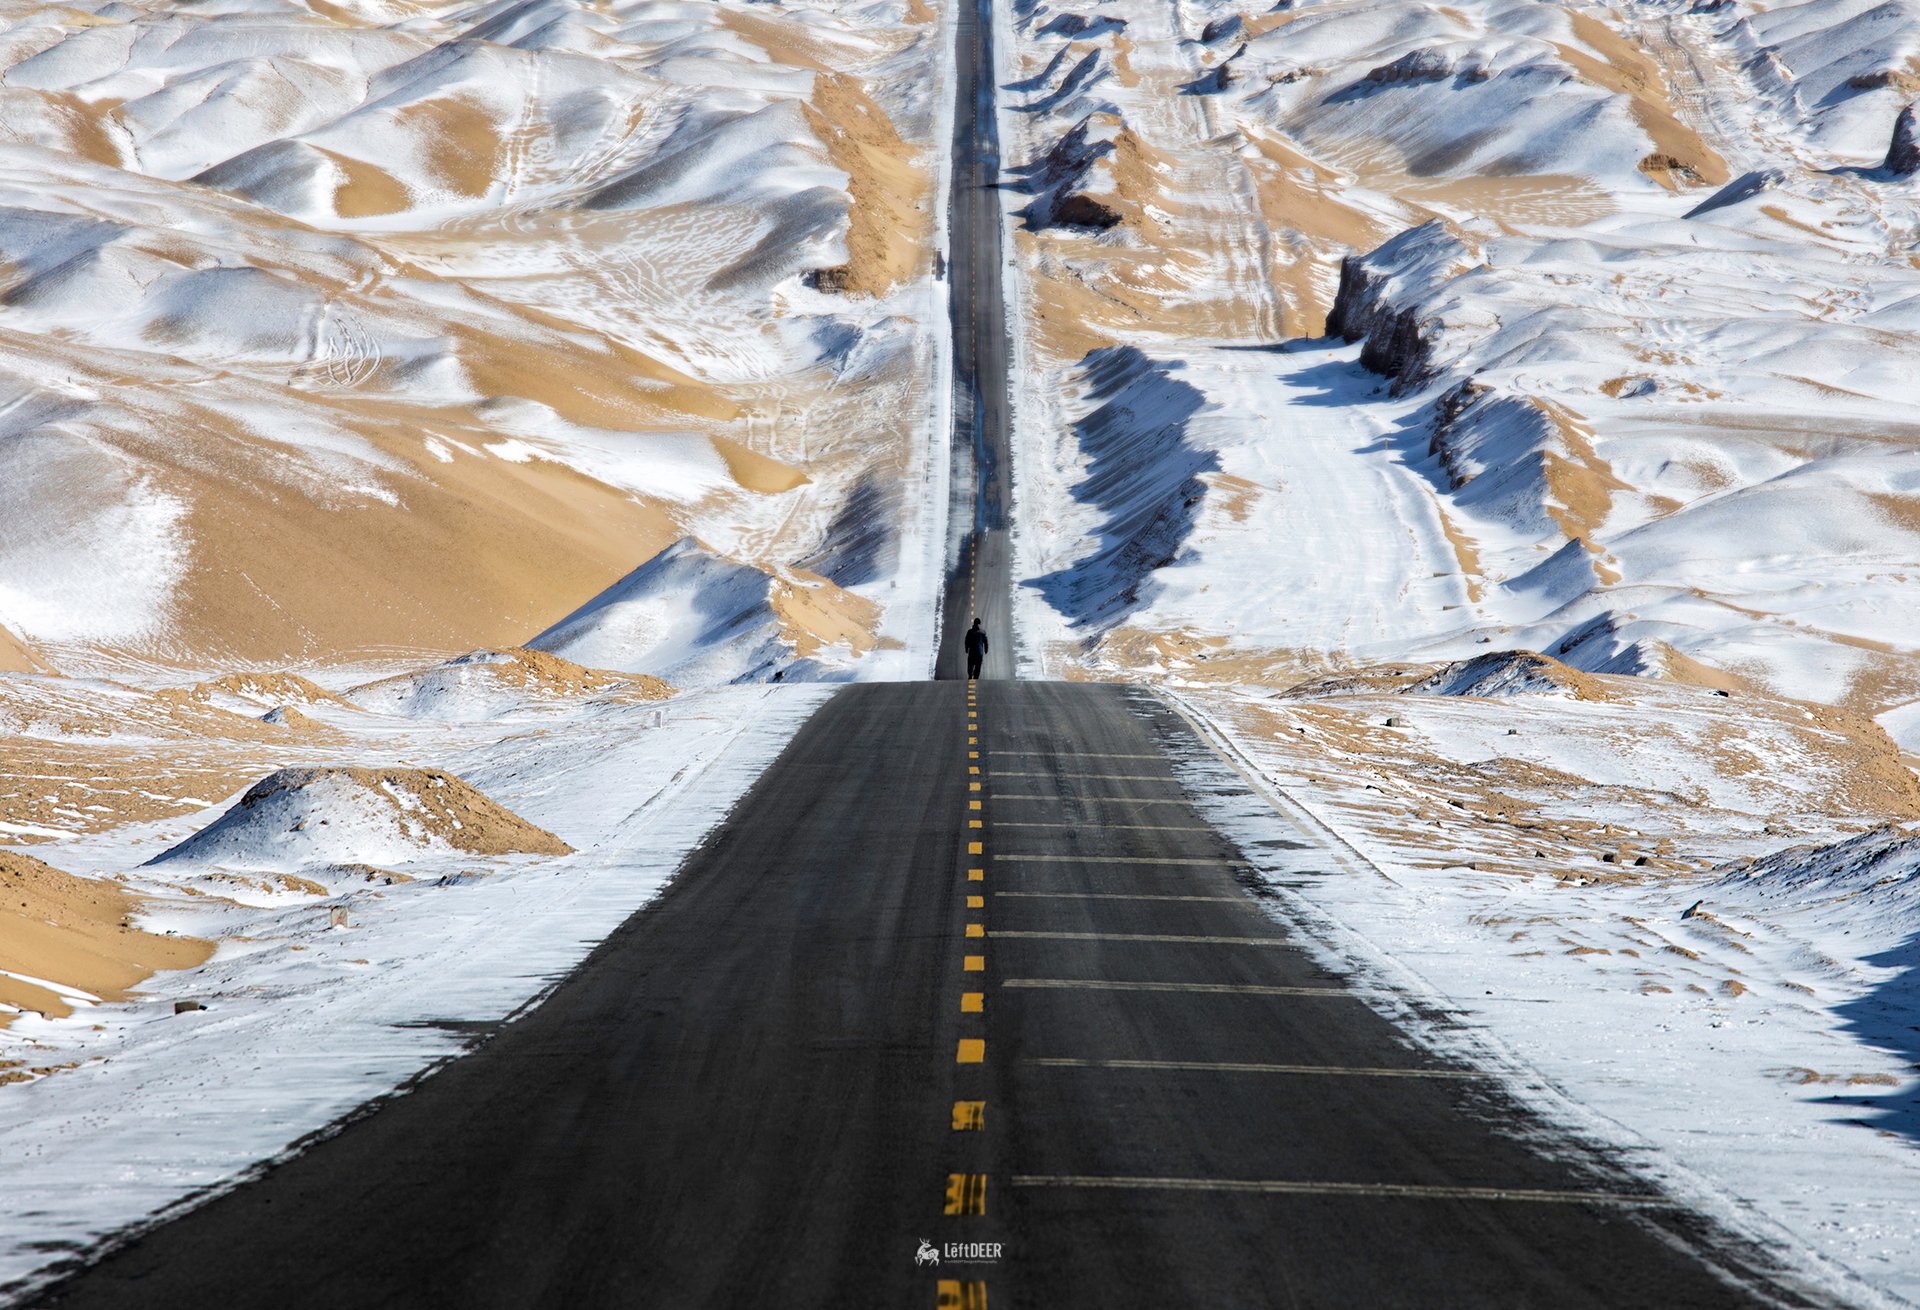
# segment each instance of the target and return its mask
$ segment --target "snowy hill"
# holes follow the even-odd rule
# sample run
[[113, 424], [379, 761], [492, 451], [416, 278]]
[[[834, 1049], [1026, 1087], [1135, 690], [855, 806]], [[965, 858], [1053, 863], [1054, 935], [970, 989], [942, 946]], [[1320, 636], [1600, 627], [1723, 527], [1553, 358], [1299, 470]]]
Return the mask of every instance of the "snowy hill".
[[438, 850], [487, 855], [519, 853], [564, 854], [567, 844], [512, 814], [456, 776], [429, 769], [327, 767], [282, 769], [257, 782], [211, 824], [148, 862], [153, 865], [184, 863], [236, 869], [293, 870], [315, 865], [407, 863]]
[[728, 559], [689, 537], [675, 544], [527, 644], [533, 650], [552, 652], [589, 666], [650, 674], [676, 683], [706, 685], [788, 677], [845, 677], [836, 667], [872, 649], [865, 607], [858, 597], [827, 580], [791, 569], [780, 576]]

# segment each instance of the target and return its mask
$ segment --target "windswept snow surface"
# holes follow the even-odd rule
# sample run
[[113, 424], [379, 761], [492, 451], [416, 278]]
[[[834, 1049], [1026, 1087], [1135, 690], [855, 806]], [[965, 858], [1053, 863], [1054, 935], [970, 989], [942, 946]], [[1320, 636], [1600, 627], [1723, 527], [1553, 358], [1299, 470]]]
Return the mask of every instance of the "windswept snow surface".
[[[133, 887], [155, 894], [144, 927], [221, 939], [219, 954], [199, 969], [155, 975], [132, 1003], [81, 1006], [64, 1021], [21, 1013], [0, 1034], [0, 1055], [77, 1067], [0, 1090], [0, 1186], [8, 1200], [0, 1235], [0, 1290], [31, 1288], [36, 1270], [119, 1229], [226, 1186], [328, 1123], [459, 1053], [463, 1025], [498, 1022], [527, 1006], [662, 886], [687, 854], [727, 812], [829, 692], [826, 687], [740, 688], [695, 692], [650, 705], [587, 700], [560, 732], [549, 714], [502, 736], [503, 724], [371, 718], [342, 704], [314, 711], [359, 735], [335, 751], [359, 764], [440, 766], [576, 848], [564, 856], [489, 856], [410, 845], [402, 878], [364, 863], [315, 870], [301, 852], [254, 844], [236, 853], [223, 846], [140, 872]], [[41, 856], [79, 874], [130, 871], [206, 823], [207, 812], [37, 847]], [[308, 818], [351, 819], [363, 806], [307, 791]], [[174, 1015], [179, 998], [203, 1001], [205, 1011]], [[305, 875], [274, 878], [275, 866]]]
[[[690, 532], [745, 568], [836, 573], [851, 517], [865, 544], [859, 589], [877, 661], [847, 647], [811, 651], [811, 667], [921, 674], [931, 652], [920, 603], [939, 577], [946, 470], [945, 290], [932, 271], [947, 47], [943, 18], [913, 0], [344, 4], [249, 0], [219, 6], [86, 0], [76, 6], [0, 5], [0, 626], [65, 671], [114, 672], [147, 663], [315, 661], [520, 644]], [[899, 491], [879, 514], [854, 493], [877, 480]]]
[[[1017, 321], [1029, 377], [1019, 403], [1026, 620], [1051, 640], [1028, 644], [1043, 666], [1196, 672], [1193, 646], [1300, 672], [1358, 659], [1468, 654], [1479, 641], [1551, 651], [1592, 669], [1651, 641], [1780, 692], [1879, 713], [1916, 699], [1916, 436], [1908, 411], [1920, 278], [1909, 257], [1920, 214], [1915, 179], [1881, 168], [1900, 106], [1920, 92], [1908, 58], [1920, 45], [1920, 11], [1890, 5], [1422, 4], [1329, 0], [1268, 11], [1217, 0], [1175, 8], [1118, 1], [1082, 31], [1085, 4], [1037, 0], [1007, 14], [1003, 129], [1022, 193], [1007, 202], [1026, 293]], [[1116, 552], [1091, 491], [1099, 455], [1099, 361], [1121, 349], [1198, 394], [1175, 426], [1189, 460], [1141, 460], [1126, 495], [1143, 504], [1185, 483], [1177, 532]], [[1065, 569], [1099, 565], [1124, 601], [1093, 611], [1044, 583]], [[1327, 327], [1362, 348], [1363, 373], [1336, 349], [1304, 343]], [[1143, 408], [1138, 433], [1166, 446], [1168, 418]], [[1385, 513], [1405, 529], [1393, 549], [1373, 538]]]

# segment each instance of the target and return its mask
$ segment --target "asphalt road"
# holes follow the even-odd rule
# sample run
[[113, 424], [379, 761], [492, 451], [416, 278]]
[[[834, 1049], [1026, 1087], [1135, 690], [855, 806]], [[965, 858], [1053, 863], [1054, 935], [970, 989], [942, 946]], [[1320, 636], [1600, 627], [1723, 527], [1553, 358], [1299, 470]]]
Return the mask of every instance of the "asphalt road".
[[989, 679], [1014, 676], [1015, 635], [1010, 618], [1009, 518], [1012, 504], [1007, 396], [1008, 345], [1002, 283], [1002, 209], [998, 186], [1000, 163], [994, 103], [990, 0], [963, 3], [957, 16], [957, 77], [950, 212], [950, 309], [953, 341], [955, 437], [953, 447], [957, 550], [941, 607], [936, 677], [964, 678], [965, 664], [959, 637], [977, 615], [989, 635], [990, 649], [982, 674]]
[[[1237, 851], [1202, 821], [1173, 778], [1165, 748], [1195, 749], [1186, 729], [1145, 693], [1110, 685], [981, 682], [946, 682], [851, 686], [826, 704], [658, 900], [630, 920], [542, 1004], [424, 1082], [251, 1183], [129, 1243], [37, 1302], [58, 1307], [494, 1307], [983, 1306], [1064, 1307], [1374, 1306], [1684, 1307], [1765, 1304], [1721, 1279], [1749, 1261], [1590, 1153], [1553, 1145], [1477, 1071], [1438, 1065], [1318, 965], [1241, 884]], [[966, 1264], [947, 1243], [1000, 1244]], [[943, 1254], [939, 1268], [915, 1263], [923, 1240]]]

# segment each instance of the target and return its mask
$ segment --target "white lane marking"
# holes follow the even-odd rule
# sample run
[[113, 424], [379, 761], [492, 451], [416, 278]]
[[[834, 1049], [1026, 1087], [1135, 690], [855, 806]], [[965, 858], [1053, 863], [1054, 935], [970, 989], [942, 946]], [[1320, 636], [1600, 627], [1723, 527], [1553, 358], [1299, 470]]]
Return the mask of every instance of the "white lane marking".
[[1294, 986], [1058, 978], [1008, 978], [999, 982], [1002, 988], [1132, 991], [1229, 995], [1283, 996], [1359, 1000], [1373, 994], [1337, 987], [1298, 987]]
[[997, 770], [995, 776], [1005, 778], [1057, 778], [1120, 781], [1151, 781], [1173, 784], [1177, 781], [1169, 774], [1115, 774], [1076, 772], [1022, 771]]
[[[1214, 829], [1187, 825], [1161, 825], [1101, 823], [1096, 826], [1096, 831], [1157, 831], [1211, 833]], [[1085, 830], [1088, 825], [1084, 822], [1079, 823], [1051, 821], [1015, 821], [1001, 820], [996, 822], [996, 827], [1031, 828], [1057, 830]]]
[[1120, 753], [1046, 752], [1004, 750], [997, 753], [1007, 757], [1038, 759], [1132, 759], [1165, 760], [1166, 756], [1160, 754]]
[[1040, 1067], [1211, 1072], [1319, 1076], [1464, 1080], [1484, 1080], [1495, 1075], [1471, 1070], [1299, 1065], [1271, 1063], [1117, 1059], [1090, 1059], [1047, 1057], [1028, 1059], [1022, 1062]]
[[1101, 900], [1170, 902], [1206, 902], [1242, 905], [1253, 908], [1255, 903], [1247, 896], [1228, 895], [1138, 894], [1134, 893], [998, 891], [995, 896], [1029, 899]]
[[997, 861], [1102, 864], [1161, 865], [1197, 866], [1225, 868], [1245, 868], [1245, 862], [1207, 858], [1084, 855], [1020, 854], [999, 854], [994, 857]]
[[1067, 801], [1107, 802], [1140, 805], [1186, 805], [1190, 803], [1185, 797], [1157, 798], [1126, 796], [1108, 796], [1073, 794], [1052, 795], [1030, 794], [1000, 794], [995, 796], [996, 801], [1042, 801], [1055, 804]]
[[1291, 947], [1295, 944], [1288, 939], [1272, 937], [1086, 932], [1030, 930], [994, 930], [990, 935], [997, 939], [1022, 939], [1127, 943], [1133, 942], [1220, 945], [1242, 945], [1268, 947]]
[[1226, 1179], [1069, 1175], [1013, 1175], [1010, 1183], [1017, 1187], [1056, 1187], [1119, 1190], [1157, 1190], [1396, 1199], [1489, 1201], [1601, 1205], [1628, 1208], [1672, 1208], [1676, 1203], [1662, 1196], [1601, 1191], [1380, 1183], [1352, 1183], [1270, 1179]]

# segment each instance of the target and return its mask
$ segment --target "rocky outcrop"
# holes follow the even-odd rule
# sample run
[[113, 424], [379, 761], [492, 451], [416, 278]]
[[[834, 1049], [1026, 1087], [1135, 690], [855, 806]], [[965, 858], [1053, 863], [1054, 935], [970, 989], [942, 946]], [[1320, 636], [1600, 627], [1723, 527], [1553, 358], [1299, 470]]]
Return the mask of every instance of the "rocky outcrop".
[[1122, 222], [1122, 215], [1087, 194], [1070, 194], [1054, 205], [1051, 226], [1083, 227], [1104, 230]]
[[1011, 169], [1022, 178], [1014, 187], [1036, 197], [1020, 214], [1031, 229], [1037, 230], [1055, 226], [1110, 227], [1121, 221], [1121, 215], [1080, 191], [1095, 163], [1117, 149], [1112, 137], [1118, 129], [1108, 117], [1090, 115], [1077, 122], [1053, 147], [1030, 163]]
[[1886, 171], [1902, 176], [1909, 176], [1920, 170], [1920, 121], [1916, 117], [1916, 105], [1910, 104], [1902, 108], [1896, 120], [1889, 149], [1883, 165]]
[[1392, 379], [1396, 394], [1422, 385], [1434, 378], [1433, 345], [1441, 327], [1438, 316], [1423, 306], [1423, 299], [1455, 276], [1481, 263], [1479, 251], [1463, 231], [1438, 218], [1399, 234], [1365, 256], [1348, 256], [1342, 261], [1339, 285], [1328, 318], [1328, 333], [1348, 341], [1363, 341], [1361, 364]]
[[1211, 44], [1226, 37], [1239, 33], [1244, 25], [1242, 17], [1237, 14], [1215, 17], [1204, 25], [1199, 37], [1199, 42], [1203, 44]]

